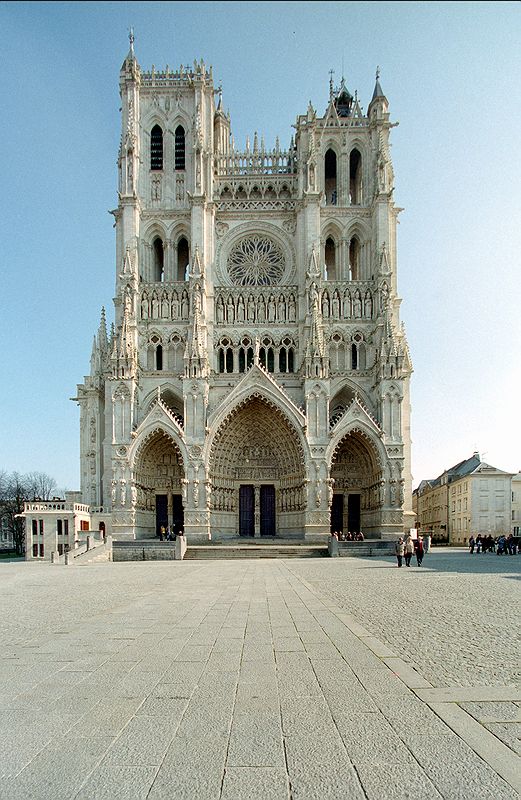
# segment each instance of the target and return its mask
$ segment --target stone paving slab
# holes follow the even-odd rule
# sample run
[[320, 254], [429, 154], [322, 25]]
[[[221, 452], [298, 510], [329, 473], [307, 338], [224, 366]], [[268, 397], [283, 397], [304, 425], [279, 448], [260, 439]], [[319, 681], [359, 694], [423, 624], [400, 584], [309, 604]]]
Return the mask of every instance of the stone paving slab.
[[[512, 800], [520, 794], [517, 747], [521, 696], [511, 681], [510, 663], [504, 661], [505, 684], [458, 685], [447, 680], [447, 662], [452, 670], [460, 657], [463, 675], [469, 675], [459, 639], [445, 660], [448, 638], [459, 632], [465, 612], [471, 618], [476, 598], [463, 598], [458, 589], [467, 564], [479, 570], [480, 602], [487, 606], [489, 592], [497, 592], [506, 580], [491, 561], [492, 576], [485, 580], [486, 560], [469, 562], [449, 553], [450, 562], [432, 558], [422, 575], [439, 584], [460, 602], [453, 626], [445, 612], [421, 642], [414, 627], [412, 641], [403, 640], [400, 626], [389, 623], [384, 636], [373, 611], [384, 596], [387, 607], [401, 610], [406, 596], [415, 586], [415, 570], [403, 575], [384, 560], [321, 560], [121, 563], [65, 567], [25, 564], [0, 565], [5, 594], [4, 620], [0, 624], [0, 732], [3, 742], [0, 797], [10, 800], [184, 800], [368, 800], [432, 800]], [[504, 658], [509, 640], [500, 630], [497, 647]], [[431, 670], [437, 647], [441, 678]], [[496, 655], [490, 655], [492, 678], [496, 679]], [[42, 614], [42, 602], [53, 613]], [[480, 657], [491, 652], [487, 642]]]

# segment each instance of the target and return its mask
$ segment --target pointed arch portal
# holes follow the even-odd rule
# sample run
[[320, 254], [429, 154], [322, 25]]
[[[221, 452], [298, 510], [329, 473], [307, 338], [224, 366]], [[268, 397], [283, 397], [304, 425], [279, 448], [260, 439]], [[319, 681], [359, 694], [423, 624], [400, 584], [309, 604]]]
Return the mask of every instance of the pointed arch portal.
[[176, 533], [184, 529], [183, 486], [185, 474], [182, 456], [174, 441], [162, 428], [158, 428], [146, 438], [137, 452], [134, 465], [134, 476], [137, 493], [136, 504], [136, 523], [141, 536], [154, 536], [159, 535], [161, 528], [169, 526]]
[[214, 438], [210, 454], [212, 530], [228, 535], [255, 536], [285, 536], [302, 529], [305, 506], [305, 460], [298, 434], [281, 410], [262, 397], [251, 397], [234, 410], [221, 424]]
[[361, 531], [366, 535], [378, 535], [378, 529], [381, 518], [382, 494], [380, 490], [383, 483], [383, 469], [375, 447], [367, 435], [358, 430], [352, 430], [343, 437], [335, 450], [331, 466], [331, 477], [333, 481], [333, 494], [331, 508], [331, 532], [353, 533]]

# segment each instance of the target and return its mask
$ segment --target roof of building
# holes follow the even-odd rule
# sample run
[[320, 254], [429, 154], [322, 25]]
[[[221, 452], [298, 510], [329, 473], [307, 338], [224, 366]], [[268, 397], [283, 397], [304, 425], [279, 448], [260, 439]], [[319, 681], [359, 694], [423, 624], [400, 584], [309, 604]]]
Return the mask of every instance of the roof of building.
[[446, 470], [434, 479], [423, 479], [415, 490], [416, 493], [421, 493], [429, 488], [431, 489], [435, 488], [443, 483], [451, 483], [461, 478], [472, 474], [476, 474], [488, 472], [493, 472], [505, 475], [510, 475], [513, 473], [508, 473], [485, 462], [481, 462], [480, 456], [478, 452], [474, 452], [470, 458], [461, 461]]

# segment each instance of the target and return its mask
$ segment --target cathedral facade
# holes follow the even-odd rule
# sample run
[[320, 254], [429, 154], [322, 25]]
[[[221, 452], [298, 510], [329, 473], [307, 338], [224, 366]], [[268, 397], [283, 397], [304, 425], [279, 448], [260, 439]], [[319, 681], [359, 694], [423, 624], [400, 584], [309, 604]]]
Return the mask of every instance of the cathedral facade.
[[142, 71], [132, 45], [120, 73], [122, 117], [116, 233], [115, 324], [107, 334], [104, 312], [93, 345], [90, 374], [78, 388], [77, 398], [81, 411], [81, 498], [115, 538], [151, 538], [167, 524], [193, 541], [240, 536], [325, 537], [332, 531], [363, 531], [366, 537], [397, 535], [412, 524], [410, 457], [410, 357], [399, 311], [397, 288], [396, 224], [399, 211], [393, 200], [394, 177], [389, 148], [390, 117], [378, 76], [366, 115], [344, 83], [329, 86], [329, 101], [322, 117], [310, 106], [297, 120], [289, 149], [269, 148], [257, 136], [240, 151], [236, 149], [221, 94], [203, 61], [176, 71]]

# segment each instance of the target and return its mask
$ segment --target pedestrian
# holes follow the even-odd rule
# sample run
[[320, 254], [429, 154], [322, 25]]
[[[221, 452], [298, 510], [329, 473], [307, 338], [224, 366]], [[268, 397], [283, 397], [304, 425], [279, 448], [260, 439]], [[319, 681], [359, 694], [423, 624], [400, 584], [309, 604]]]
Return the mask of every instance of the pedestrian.
[[476, 539], [476, 549], [478, 555], [481, 551], [482, 547], [482, 540], [481, 535], [478, 534], [477, 538]]
[[475, 544], [475, 540], [473, 535], [471, 535], [469, 539], [469, 550], [472, 555], [474, 552]]
[[418, 536], [416, 546], [416, 553], [417, 564], [419, 568], [422, 564], [424, 552], [422, 538]]
[[428, 553], [430, 549], [431, 543], [431, 538], [430, 534], [427, 534], [423, 536], [423, 545], [424, 555]]
[[405, 561], [406, 567], [410, 566], [411, 559], [414, 552], [414, 544], [411, 535], [409, 534], [406, 539], [405, 546]]
[[395, 553], [397, 557], [398, 567], [402, 567], [402, 562], [404, 554], [404, 543], [402, 538], [399, 538], [395, 545]]
[[160, 533], [159, 535], [160, 541], [163, 541], [165, 537], [165, 527], [163, 524], [160, 528]]

